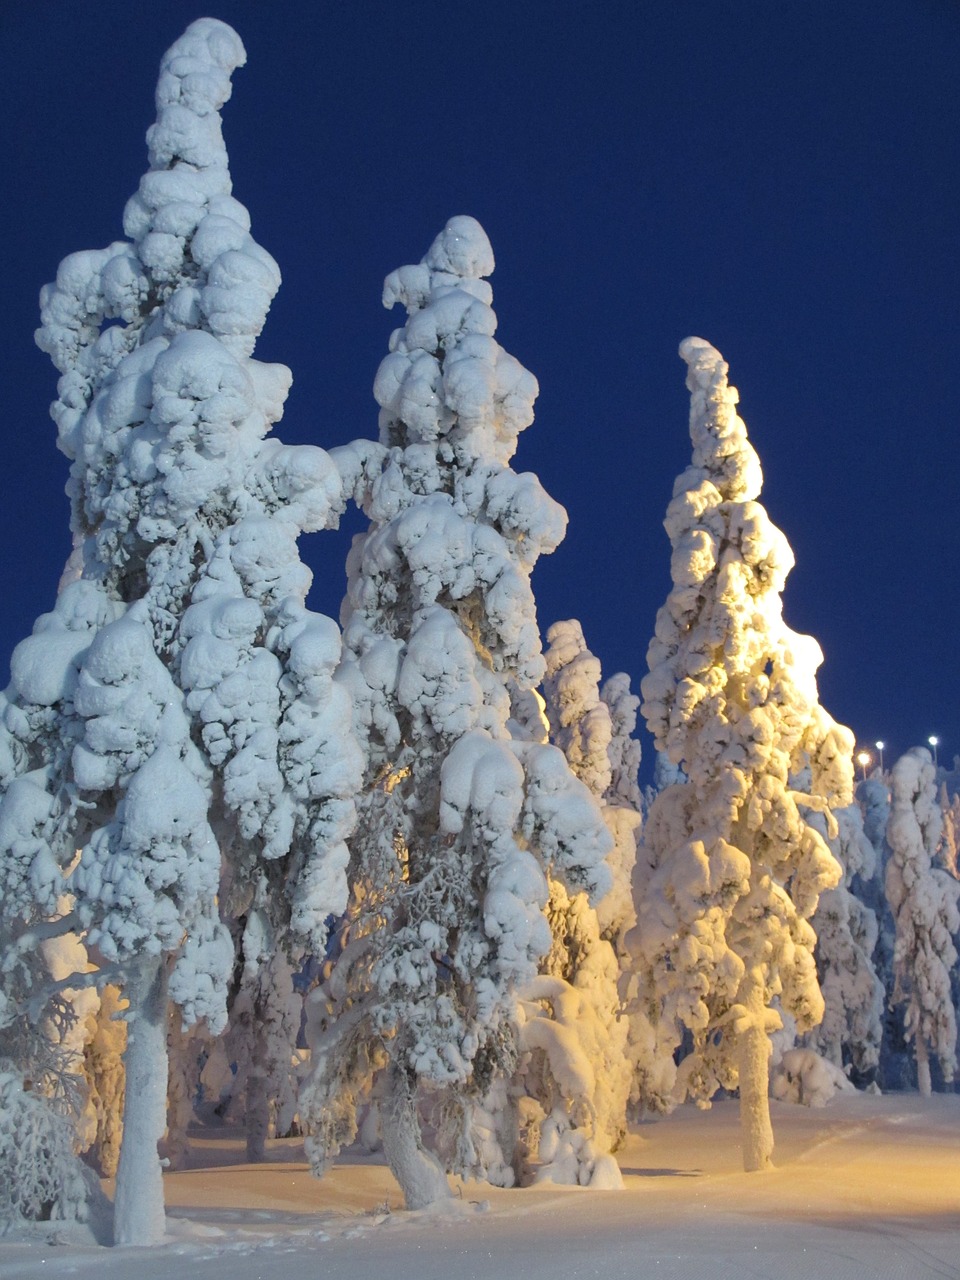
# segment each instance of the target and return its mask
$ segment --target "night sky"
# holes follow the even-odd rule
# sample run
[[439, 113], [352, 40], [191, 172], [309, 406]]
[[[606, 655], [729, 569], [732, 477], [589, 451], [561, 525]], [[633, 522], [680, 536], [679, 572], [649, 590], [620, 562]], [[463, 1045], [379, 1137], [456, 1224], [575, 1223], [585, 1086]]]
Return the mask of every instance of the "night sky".
[[[943, 761], [960, 751], [960, 708], [956, 692], [958, 597], [958, 196], [960, 192], [960, 4], [955, 0], [650, 0], [266, 2], [5, 0], [0, 8], [0, 72], [3, 278], [0, 514], [5, 586], [0, 621], [0, 666], [52, 600], [70, 542], [63, 459], [46, 409], [55, 392], [55, 369], [33, 344], [38, 292], [66, 253], [120, 239], [122, 207], [144, 171], [159, 57], [192, 19], [207, 14], [232, 23], [248, 49], [223, 118], [236, 196], [251, 210], [254, 237], [277, 258], [285, 279], [255, 354], [290, 365], [295, 383], [278, 436], [328, 446], [377, 433], [371, 380], [401, 314], [381, 310], [381, 279], [396, 266], [419, 260], [450, 214], [471, 213], [487, 228], [498, 262], [492, 282], [501, 343], [540, 379], [536, 421], [522, 437], [515, 468], [534, 471], [571, 515], [567, 540], [533, 575], [541, 625], [575, 615], [608, 674], [624, 668], [638, 685], [656, 612], [669, 588], [669, 548], [661, 523], [675, 476], [689, 463], [688, 400], [677, 343], [695, 333], [722, 350], [766, 478], [762, 499], [798, 559], [786, 591], [787, 620], [822, 643], [821, 702], [865, 742], [886, 739], [888, 759], [936, 732]], [[353, 516], [340, 532], [307, 536], [300, 545], [316, 576], [310, 604], [336, 616]]]

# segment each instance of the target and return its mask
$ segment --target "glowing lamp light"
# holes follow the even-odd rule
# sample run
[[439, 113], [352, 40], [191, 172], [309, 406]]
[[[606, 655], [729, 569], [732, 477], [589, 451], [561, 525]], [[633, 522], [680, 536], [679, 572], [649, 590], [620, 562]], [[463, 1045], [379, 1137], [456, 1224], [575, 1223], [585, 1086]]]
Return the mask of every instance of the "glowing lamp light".
[[934, 763], [936, 767], [938, 763], [937, 752], [937, 748], [939, 744], [939, 738], [935, 735], [928, 736], [928, 742], [933, 750]]
[[865, 751], [862, 751], [857, 754], [856, 758], [857, 762], [861, 767], [864, 781], [866, 779], [866, 771], [867, 767], [871, 762], [872, 758], [869, 752]]
[[883, 754], [885, 746], [885, 742], [877, 740], [874, 745], [879, 754], [880, 762], [880, 766], [881, 774], [883, 771]]

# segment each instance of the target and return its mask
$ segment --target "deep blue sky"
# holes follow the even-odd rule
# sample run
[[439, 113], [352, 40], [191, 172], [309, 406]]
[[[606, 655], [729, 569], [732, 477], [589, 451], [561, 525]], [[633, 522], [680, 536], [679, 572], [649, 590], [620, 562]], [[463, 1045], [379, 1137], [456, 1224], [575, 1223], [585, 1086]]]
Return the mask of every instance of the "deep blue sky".
[[[942, 759], [960, 751], [960, 712], [956, 690], [958, 599], [958, 198], [960, 194], [960, 7], [955, 0], [602, 0], [243, 2], [5, 0], [0, 11], [0, 73], [3, 279], [1, 536], [5, 584], [0, 623], [0, 665], [52, 599], [69, 545], [66, 472], [47, 413], [56, 371], [32, 343], [39, 289], [66, 253], [120, 238], [122, 209], [147, 164], [144, 143], [160, 55], [190, 21], [206, 13], [234, 24], [249, 52], [223, 116], [236, 196], [251, 210], [255, 237], [278, 259], [284, 278], [256, 354], [291, 366], [295, 384], [279, 436], [328, 446], [377, 431], [371, 381], [395, 324], [378, 302], [383, 275], [420, 257], [450, 214], [471, 213], [487, 228], [498, 260], [493, 282], [500, 342], [539, 377], [542, 395], [514, 465], [534, 471], [571, 514], [567, 542], [534, 572], [541, 623], [577, 615], [606, 672], [625, 668], [638, 684], [656, 611], [669, 587], [669, 548], [660, 524], [674, 478], [688, 462], [687, 401], [677, 343], [690, 333], [706, 337], [725, 354], [766, 479], [763, 500], [798, 557], [785, 597], [789, 622], [822, 642], [821, 701], [865, 741], [882, 736], [896, 752], [939, 732]], [[317, 569], [312, 604], [336, 615], [343, 588], [344, 533], [305, 539], [304, 555]]]

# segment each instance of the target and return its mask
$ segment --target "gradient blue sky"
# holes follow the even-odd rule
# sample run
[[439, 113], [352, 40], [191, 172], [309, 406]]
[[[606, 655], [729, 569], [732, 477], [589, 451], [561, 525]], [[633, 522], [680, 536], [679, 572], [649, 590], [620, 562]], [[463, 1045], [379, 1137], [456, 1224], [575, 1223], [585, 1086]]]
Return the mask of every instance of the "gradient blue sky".
[[[960, 710], [956, 693], [958, 524], [958, 196], [960, 192], [960, 6], [956, 0], [645, 0], [285, 2], [4, 0], [0, 13], [2, 311], [0, 529], [5, 585], [0, 622], [0, 666], [51, 601], [70, 544], [63, 460], [47, 412], [56, 372], [32, 343], [39, 289], [66, 253], [120, 237], [122, 208], [146, 166], [145, 138], [160, 55], [190, 21], [207, 13], [233, 24], [249, 52], [223, 116], [236, 196], [251, 210], [255, 237], [278, 259], [284, 278], [256, 354], [291, 366], [295, 383], [279, 436], [328, 446], [377, 431], [371, 383], [396, 317], [380, 309], [382, 276], [420, 257], [450, 214], [471, 213], [488, 229], [499, 265], [492, 281], [501, 342], [541, 380], [536, 422], [522, 437], [516, 468], [534, 470], [571, 515], [567, 542], [534, 572], [541, 623], [576, 615], [607, 673], [625, 668], [638, 684], [656, 611], [669, 587], [669, 548], [660, 524], [674, 478], [688, 462], [687, 398], [676, 345], [687, 334], [703, 335], [725, 354], [766, 479], [763, 500], [798, 557], [786, 594], [787, 619], [822, 642], [821, 701], [866, 742], [882, 736], [896, 753], [938, 732], [942, 759], [960, 751]], [[313, 535], [302, 546], [317, 575], [311, 604], [336, 615], [349, 533]]]

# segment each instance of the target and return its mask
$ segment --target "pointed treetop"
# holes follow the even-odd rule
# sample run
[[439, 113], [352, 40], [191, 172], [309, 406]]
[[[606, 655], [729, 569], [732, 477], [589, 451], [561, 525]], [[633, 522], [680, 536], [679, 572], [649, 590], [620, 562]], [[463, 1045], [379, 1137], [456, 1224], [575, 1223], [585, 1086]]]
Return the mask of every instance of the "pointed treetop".
[[401, 303], [409, 314], [406, 324], [391, 335], [389, 355], [382, 362], [375, 379], [374, 394], [380, 406], [380, 444], [404, 448], [426, 444], [437, 449], [444, 466], [455, 456], [462, 467], [480, 463], [506, 467], [516, 450], [518, 434], [534, 420], [533, 405], [539, 390], [537, 379], [495, 341], [497, 318], [492, 308], [492, 288], [483, 278], [494, 270], [494, 256], [485, 232], [475, 219], [462, 215], [451, 218], [419, 264], [402, 266], [385, 277], [383, 296], [385, 308]]
[[739, 401], [739, 392], [726, 381], [729, 367], [718, 351], [702, 338], [689, 337], [680, 344], [679, 353], [688, 365], [686, 384], [691, 393], [690, 433], [694, 448], [693, 466], [704, 470], [719, 490], [723, 499], [742, 501], [755, 498], [762, 488], [762, 473], [758, 457], [747, 438], [746, 428], [735, 407]]
[[177, 165], [190, 165], [200, 169], [221, 166], [225, 172], [227, 159], [216, 115], [231, 95], [231, 73], [246, 62], [245, 50], [237, 33], [225, 23], [216, 19], [202, 18], [192, 23], [162, 58], [155, 100], [158, 118], [147, 133], [151, 170], [165, 170]]
[[491, 275], [495, 267], [494, 255], [487, 235], [477, 220], [467, 215], [458, 215], [451, 218], [435, 239], [423, 260], [424, 264], [434, 271], [449, 273], [464, 278], [482, 279]]

